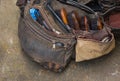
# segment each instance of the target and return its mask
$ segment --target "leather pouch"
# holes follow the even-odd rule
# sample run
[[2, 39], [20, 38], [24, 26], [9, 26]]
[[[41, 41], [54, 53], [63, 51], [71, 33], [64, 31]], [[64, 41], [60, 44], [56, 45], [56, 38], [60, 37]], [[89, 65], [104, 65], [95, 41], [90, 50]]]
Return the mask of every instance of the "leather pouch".
[[[84, 33], [84, 37], [81, 37], [80, 34], [77, 39], [76, 50], [76, 55], [75, 59], [76, 57], [76, 62], [85, 61], [83, 60], [88, 60], [92, 59], [97, 58], [110, 53], [115, 47], [115, 42], [114, 35], [110, 32], [109, 27], [106, 31], [106, 28], [103, 28], [103, 29], [93, 33], [89, 33], [83, 32]], [[110, 37], [109, 41], [105, 42], [104, 40], [106, 39], [106, 36], [109, 36]], [[93, 37], [88, 37], [91, 36]], [[83, 36], [83, 34], [81, 35]]]
[[[25, 8], [24, 13], [24, 17], [22, 17], [20, 18], [19, 27], [19, 36], [21, 44], [22, 47], [25, 52], [36, 61], [38, 62], [44, 67], [48, 69], [52, 70], [56, 72], [61, 72], [69, 62], [71, 58], [72, 54], [74, 54], [74, 46], [76, 41], [74, 35], [70, 34], [64, 34], [64, 33], [59, 35], [50, 31], [49, 31], [45, 29], [38, 23], [32, 19], [29, 13], [30, 8], [39, 8], [39, 10], [43, 13], [45, 20], [49, 23], [54, 19], [50, 19], [50, 17], [49, 16], [50, 21], [47, 19], [45, 18], [48, 18], [46, 11], [43, 10], [42, 6], [40, 6], [28, 4]], [[51, 24], [49, 25], [51, 26], [55, 26], [57, 25]]]
[[[87, 31], [70, 29], [69, 30], [69, 26], [61, 22], [63, 21], [57, 21], [58, 16], [55, 15], [57, 14], [51, 14], [52, 11], [53, 13], [52, 9], [48, 3], [49, 1], [51, 4], [51, 5], [55, 11], [56, 10], [60, 9], [63, 7], [68, 10], [66, 11], [69, 13], [74, 10], [80, 11], [80, 14], [83, 15], [89, 15], [88, 13], [95, 15], [96, 15], [93, 10], [83, 5], [73, 1], [73, 2], [69, 0], [67, 3], [63, 1], [66, 1], [64, 0], [60, 0], [62, 1], [60, 4], [59, 0], [44, 0], [40, 2], [42, 3], [36, 4], [33, 2], [36, 0], [30, 0], [30, 2], [25, 5], [27, 6], [24, 6], [24, 13], [23, 11], [24, 16], [20, 17], [19, 23], [18, 27], [19, 25], [18, 33], [22, 49], [23, 49], [25, 53], [26, 53], [31, 57], [32, 57], [34, 61], [38, 62], [42, 66], [48, 69], [52, 70], [56, 72], [60, 72], [64, 70], [64, 69], [70, 61], [72, 56], [75, 57], [76, 62], [85, 61], [83, 60], [88, 60], [99, 57], [103, 55], [107, 54], [111, 51], [112, 51], [115, 46], [115, 42], [114, 37], [110, 30], [107, 26], [104, 25], [104, 27], [102, 30], [92, 31], [90, 29], [90, 32]], [[30, 16], [30, 12], [29, 12], [31, 8], [39, 9], [37, 10], [41, 13], [42, 17], [47, 24], [47, 26], [51, 28], [52, 30], [53, 31], [46, 30], [41, 24], [31, 18], [33, 17]], [[101, 40], [105, 37], [110, 37], [108, 41], [106, 42], [103, 41], [105, 40]], [[66, 32], [65, 26], [68, 30]], [[58, 32], [59, 30], [59, 34]]]

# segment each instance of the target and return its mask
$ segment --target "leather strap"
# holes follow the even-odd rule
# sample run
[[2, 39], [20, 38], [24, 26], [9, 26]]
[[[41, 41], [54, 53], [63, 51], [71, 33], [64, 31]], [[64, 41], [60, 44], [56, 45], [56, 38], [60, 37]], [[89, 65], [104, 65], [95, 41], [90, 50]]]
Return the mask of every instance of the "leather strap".
[[115, 6], [119, 6], [120, 4], [120, 0], [100, 0], [98, 1], [101, 6], [105, 8], [110, 8]]
[[72, 0], [57, 0], [60, 1], [62, 3], [69, 5], [71, 5], [78, 8], [90, 13], [94, 14], [95, 13], [92, 9], [85, 5], [77, 2], [78, 1]]

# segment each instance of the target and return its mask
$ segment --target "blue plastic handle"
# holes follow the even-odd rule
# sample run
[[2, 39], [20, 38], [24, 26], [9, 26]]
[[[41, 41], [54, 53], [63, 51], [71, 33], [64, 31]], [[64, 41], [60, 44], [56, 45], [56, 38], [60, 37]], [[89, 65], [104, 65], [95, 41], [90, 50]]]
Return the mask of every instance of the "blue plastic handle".
[[30, 10], [30, 14], [33, 20], [37, 20], [36, 14], [37, 15], [39, 16], [40, 14], [38, 10], [39, 9], [31, 8]]

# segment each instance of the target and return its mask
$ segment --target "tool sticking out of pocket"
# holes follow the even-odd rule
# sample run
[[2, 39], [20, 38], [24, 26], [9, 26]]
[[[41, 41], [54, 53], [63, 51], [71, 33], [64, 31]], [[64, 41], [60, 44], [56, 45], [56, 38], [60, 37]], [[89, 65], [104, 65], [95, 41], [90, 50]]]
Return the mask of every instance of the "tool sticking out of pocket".
[[81, 30], [85, 31], [89, 31], [89, 26], [88, 17], [86, 16], [82, 16], [81, 19]]
[[42, 16], [39, 10], [34, 8], [31, 8], [30, 11], [30, 16], [31, 16], [33, 20], [37, 21], [41, 26], [42, 24], [42, 27], [49, 31], [53, 32], [57, 34], [61, 34], [62, 33], [57, 30], [53, 28], [52, 28], [49, 26], [48, 25]]
[[78, 12], [73, 10], [72, 12], [71, 12], [67, 14], [67, 12], [65, 8], [61, 8], [60, 10], [55, 10], [56, 13], [63, 22], [63, 23], [73, 29], [78, 30], [88, 31], [91, 30], [101, 30], [103, 27], [102, 22], [100, 18], [96, 16], [95, 18], [90, 18], [86, 16], [79, 17], [81, 16], [77, 13]]
[[72, 11], [72, 13], [71, 14], [74, 25], [75, 30], [80, 30], [80, 18], [78, 13], [76, 12], [78, 11]]
[[90, 23], [90, 29], [93, 30], [99, 30], [103, 29], [103, 26], [102, 21], [100, 17], [94, 17], [96, 18], [91, 18], [91, 23], [90, 21], [91, 25]]
[[[87, 31], [92, 30], [101, 30], [103, 28], [102, 23], [100, 18], [96, 18], [90, 20], [92, 21], [89, 21], [89, 18], [86, 16], [80, 17], [78, 13], [76, 13], [78, 12], [73, 10], [72, 12], [71, 12], [67, 14], [67, 12], [65, 8], [61, 8], [61, 9], [56, 11], [50, 6], [50, 2], [49, 5], [47, 2], [46, 7], [58, 21], [62, 26], [59, 26], [64, 30], [66, 30], [64, 31], [68, 33], [72, 32], [72, 29], [79, 30]], [[33, 20], [36, 20], [39, 24], [43, 25], [44, 28], [50, 31], [54, 32], [48, 25], [42, 16], [39, 10], [34, 8], [31, 8], [30, 10], [30, 14]]]
[[[55, 18], [62, 26], [60, 26], [62, 30], [63, 29], [66, 33], [70, 33], [71, 32], [72, 34], [71, 28], [63, 22], [63, 21], [55, 12], [51, 5], [51, 1], [48, 0], [46, 3], [45, 7], [46, 5], [46, 7], [51, 13]], [[65, 15], [65, 13], [62, 14]]]
[[70, 27], [71, 29], [80, 30], [79, 25], [80, 18], [79, 17], [77, 12], [76, 11], [72, 11], [72, 12], [67, 14], [67, 12], [65, 8], [61, 8], [60, 10], [55, 10], [55, 11], [60, 18], [61, 18], [65, 25]]
[[60, 11], [60, 14], [63, 21], [66, 26], [69, 30], [71, 29], [68, 24], [67, 13], [66, 9], [64, 8], [63, 7]]
[[51, 31], [53, 30], [47, 25], [47, 24], [41, 15], [38, 9], [32, 8], [30, 10], [30, 14], [33, 20], [37, 21], [38, 23], [42, 25], [42, 27], [43, 27], [48, 30]]

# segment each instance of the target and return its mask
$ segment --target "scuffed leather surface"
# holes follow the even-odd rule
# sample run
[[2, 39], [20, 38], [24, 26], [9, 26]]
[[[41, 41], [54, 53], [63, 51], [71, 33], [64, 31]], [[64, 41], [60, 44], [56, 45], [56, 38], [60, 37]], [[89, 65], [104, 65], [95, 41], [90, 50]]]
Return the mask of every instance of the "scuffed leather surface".
[[[57, 48], [53, 48], [53, 44], [55, 43], [49, 41], [46, 39], [43, 38], [46, 37], [52, 37], [47, 39], [49, 39], [53, 41], [55, 41], [54, 39], [55, 37], [51, 35], [53, 34], [48, 34], [44, 32], [43, 31], [38, 29], [38, 28], [40, 27], [36, 25], [36, 23], [26, 17], [30, 16], [28, 12], [30, 7], [28, 7], [33, 5], [29, 5], [25, 8], [24, 19], [23, 17], [24, 22], [22, 23], [25, 23], [21, 25], [21, 21], [20, 19], [19, 28], [19, 36], [21, 43], [21, 45], [24, 51], [31, 57], [36, 61], [40, 63], [45, 67], [46, 67], [47, 65], [48, 69], [52, 69], [56, 71], [60, 69], [61, 67], [64, 68], [67, 64], [71, 57], [74, 53], [74, 48], [75, 42], [74, 38], [69, 38], [71, 39], [68, 44], [67, 41], [69, 40], [63, 39], [62, 38], [62, 42], [67, 45], [65, 45], [65, 46], [70, 44], [71, 45], [66, 47], [55, 49]], [[93, 39], [92, 43], [93, 42], [94, 44], [94, 40], [101, 41], [98, 39], [100, 39], [107, 35], [106, 33], [102, 32], [98, 32], [96, 33], [90, 33], [91, 38], [87, 37], [85, 38], [88, 39]], [[110, 52], [115, 46], [115, 42], [114, 41], [110, 44], [105, 46], [108, 47], [112, 45], [112, 48], [106, 52], [105, 53], [101, 51], [103, 55]], [[70, 10], [72, 9], [68, 8], [69, 7], [65, 5], [68, 10]], [[56, 42], [60, 40], [59, 38], [56, 38]], [[80, 36], [85, 35], [84, 31]], [[90, 57], [89, 59], [96, 58], [96, 56], [92, 57], [92, 58]], [[79, 52], [76, 53], [78, 54], [82, 52], [83, 51], [79, 51]], [[58, 6], [54, 5], [52, 6], [59, 7], [60, 5]], [[100, 48], [101, 48], [104, 43], [102, 43], [102, 44]], [[78, 50], [79, 48], [79, 44], [77, 44], [78, 46]], [[98, 57], [102, 55], [98, 54]], [[79, 60], [82, 61], [87, 59], [82, 59], [84, 60]], [[61, 4], [59, 3], [55, 2], [57, 3], [55, 4]], [[114, 36], [112, 39], [114, 40]], [[102, 33], [101, 35], [99, 34]], [[37, 29], [35, 29], [36, 27]], [[40, 34], [41, 32], [41, 36]], [[90, 50], [92, 50], [91, 48]], [[107, 33], [107, 30], [106, 31]], [[76, 37], [76, 34], [75, 35]], [[101, 36], [98, 36], [99, 35]], [[98, 45], [99, 47], [99, 44]]]
[[[61, 68], [62, 67], [64, 68], [68, 62], [69, 61], [70, 61], [71, 56], [74, 52], [74, 41], [73, 42], [72, 46], [73, 44], [73, 46], [69, 47], [69, 49], [67, 48], [57, 48], [59, 49], [55, 48], [54, 50], [53, 46], [52, 48], [53, 44], [52, 42], [49, 42], [45, 39], [41, 37], [38, 40], [37, 34], [33, 34], [33, 32], [31, 32], [29, 28], [25, 25], [24, 20], [23, 22], [21, 18], [20, 17], [19, 28], [19, 36], [21, 43], [21, 45], [24, 51], [31, 57], [36, 61], [43, 64], [47, 62], [47, 63], [51, 62], [49, 63], [59, 64]], [[66, 57], [68, 58], [65, 58]]]

